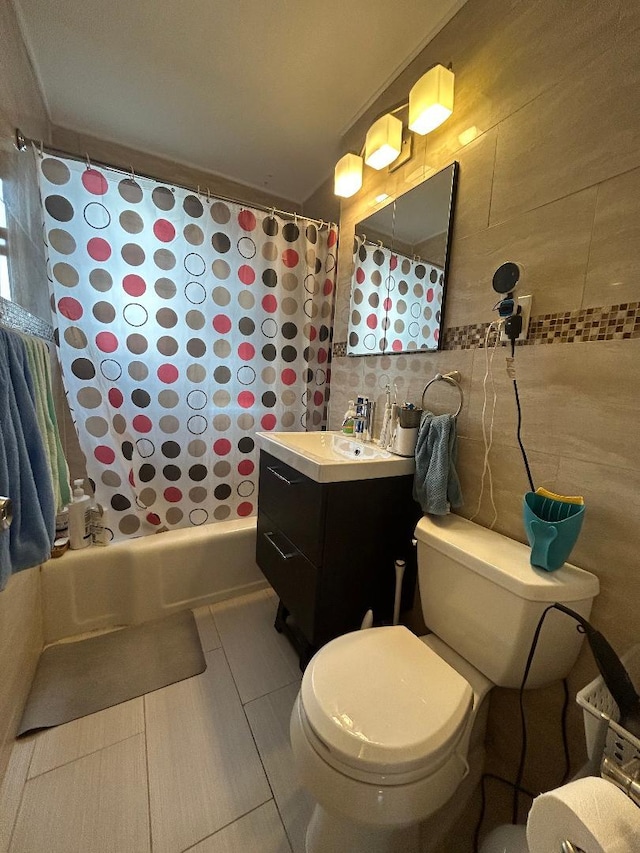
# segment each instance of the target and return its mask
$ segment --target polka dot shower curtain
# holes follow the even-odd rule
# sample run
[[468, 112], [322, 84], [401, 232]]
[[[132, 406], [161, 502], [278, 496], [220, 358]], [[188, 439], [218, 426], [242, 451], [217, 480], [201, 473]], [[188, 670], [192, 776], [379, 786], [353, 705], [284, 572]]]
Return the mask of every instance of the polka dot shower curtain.
[[381, 244], [356, 238], [354, 245], [354, 285], [352, 290], [349, 339], [349, 349], [351, 353], [401, 352], [422, 349], [437, 349], [442, 308], [444, 272], [441, 267], [417, 257], [410, 257], [390, 250]]
[[329, 383], [329, 344], [334, 288], [337, 229], [299, 219], [295, 221], [134, 176], [44, 154], [38, 158], [56, 335], [67, 393], [90, 475], [113, 539], [252, 515], [257, 510], [257, 431], [320, 429], [325, 423]]

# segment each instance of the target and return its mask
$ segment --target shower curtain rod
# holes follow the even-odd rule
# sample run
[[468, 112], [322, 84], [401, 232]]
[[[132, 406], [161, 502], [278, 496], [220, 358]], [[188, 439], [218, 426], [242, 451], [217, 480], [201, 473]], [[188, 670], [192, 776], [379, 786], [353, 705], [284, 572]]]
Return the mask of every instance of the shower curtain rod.
[[[202, 195], [200, 186], [194, 187], [172, 181], [166, 181], [150, 174], [139, 172], [138, 174], [131, 166], [129, 172], [123, 168], [92, 158], [87, 154], [83, 156], [45, 144], [41, 141], [26, 136], [16, 127], [14, 144], [18, 151], [23, 152], [31, 145], [39, 151], [60, 155], [81, 162], [86, 162], [90, 165], [94, 165], [129, 176], [139, 177], [155, 181], [162, 184], [168, 184], [194, 193], [198, 196]], [[282, 210], [273, 206], [268, 206], [255, 202], [214, 194], [206, 187], [206, 195], [211, 198], [258, 209], [273, 215], [277, 214], [294, 220], [301, 219], [316, 224], [321, 228], [325, 225], [329, 227], [337, 223], [313, 218], [299, 213]]]

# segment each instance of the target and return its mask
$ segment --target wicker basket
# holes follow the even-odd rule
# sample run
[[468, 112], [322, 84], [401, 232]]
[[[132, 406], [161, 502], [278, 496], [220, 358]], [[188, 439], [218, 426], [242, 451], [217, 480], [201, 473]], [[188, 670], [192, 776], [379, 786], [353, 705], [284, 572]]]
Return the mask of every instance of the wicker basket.
[[[640, 759], [640, 740], [619, 724], [619, 710], [600, 675], [577, 693], [576, 700], [583, 710], [586, 743], [588, 756], [593, 766], [599, 767], [604, 754], [621, 767], [634, 758]], [[621, 658], [637, 690], [640, 683], [640, 645], [635, 645]]]

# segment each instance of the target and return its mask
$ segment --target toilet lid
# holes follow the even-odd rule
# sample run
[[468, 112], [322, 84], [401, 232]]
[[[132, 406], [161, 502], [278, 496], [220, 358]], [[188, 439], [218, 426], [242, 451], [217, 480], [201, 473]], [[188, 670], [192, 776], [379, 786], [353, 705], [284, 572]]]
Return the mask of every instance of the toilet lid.
[[305, 671], [300, 696], [307, 720], [320, 739], [348, 765], [374, 772], [403, 772], [419, 768], [434, 770], [444, 762], [460, 738], [473, 702], [473, 690], [464, 678], [404, 626], [393, 626], [353, 632], [331, 641], [316, 654]]

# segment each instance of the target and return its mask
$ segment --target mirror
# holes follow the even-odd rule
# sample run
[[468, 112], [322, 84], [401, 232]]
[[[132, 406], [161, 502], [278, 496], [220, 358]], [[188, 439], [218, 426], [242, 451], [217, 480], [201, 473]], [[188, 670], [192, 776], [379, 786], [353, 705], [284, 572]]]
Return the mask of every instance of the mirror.
[[458, 164], [454, 163], [357, 224], [355, 229], [353, 267], [347, 346], [347, 355], [367, 355], [436, 350], [440, 347], [450, 238], [452, 227]]

